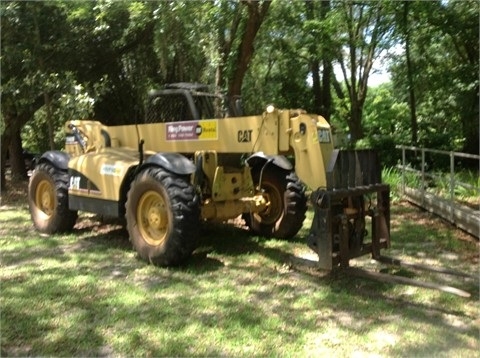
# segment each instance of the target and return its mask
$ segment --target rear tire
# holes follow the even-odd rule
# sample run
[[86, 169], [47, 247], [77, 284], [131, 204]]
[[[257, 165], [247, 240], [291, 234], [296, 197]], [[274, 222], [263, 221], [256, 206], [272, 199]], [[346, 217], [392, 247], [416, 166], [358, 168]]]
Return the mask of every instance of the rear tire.
[[71, 211], [68, 207], [68, 184], [69, 180], [68, 173], [64, 170], [57, 169], [49, 163], [39, 163], [30, 178], [28, 189], [28, 201], [32, 220], [37, 230], [43, 233], [52, 234], [71, 230], [75, 224], [78, 216], [77, 211]]
[[151, 167], [140, 173], [133, 182], [127, 197], [126, 210], [127, 229], [132, 243], [141, 258], [155, 265], [164, 266], [178, 265], [190, 257], [197, 244], [198, 229], [200, 213], [199, 198], [194, 188], [185, 177], [179, 176], [156, 167]]
[[[276, 167], [265, 168], [263, 175], [261, 186], [271, 205], [264, 212], [245, 214], [244, 217], [246, 223], [255, 234], [280, 239], [290, 239], [296, 235], [302, 226], [307, 208], [307, 200], [305, 194], [305, 189], [294, 172], [289, 172]], [[252, 173], [255, 184], [258, 184], [260, 173], [257, 171]]]

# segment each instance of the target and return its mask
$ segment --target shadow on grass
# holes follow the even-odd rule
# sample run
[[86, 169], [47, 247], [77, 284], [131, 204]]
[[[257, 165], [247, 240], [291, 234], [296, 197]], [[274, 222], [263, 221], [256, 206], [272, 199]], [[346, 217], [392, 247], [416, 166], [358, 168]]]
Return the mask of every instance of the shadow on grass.
[[[329, 309], [337, 313], [327, 318], [355, 334], [363, 334], [367, 331], [381, 330], [383, 326], [393, 324], [398, 320], [410, 320], [420, 327], [431, 327], [449, 337], [439, 343], [437, 338], [426, 339], [424, 344], [401, 345], [401, 349], [390, 348], [389, 353], [408, 355], [423, 355], [435, 352], [443, 354], [465, 343], [464, 335], [474, 342], [477, 338], [478, 331], [472, 322], [475, 318], [470, 316], [453, 304], [445, 304], [445, 296], [441, 294], [428, 302], [422, 303], [415, 298], [404, 294], [398, 295], [398, 288], [396, 284], [381, 283], [347, 275], [341, 270], [328, 273], [317, 270], [312, 264], [304, 263], [304, 267], [298, 267], [298, 258], [287, 275], [291, 276], [293, 282], [300, 278], [318, 286], [318, 290], [323, 290], [328, 286], [328, 294], [319, 301], [312, 294], [312, 307], [319, 307], [327, 305]], [[221, 226], [215, 226], [209, 229], [212, 233], [203, 240], [204, 245], [210, 245], [212, 251], [223, 255], [236, 256], [255, 252], [280, 264], [288, 263], [292, 255], [283, 250], [263, 246], [269, 240], [250, 236], [249, 232], [236, 228], [227, 228], [228, 234], [223, 234], [228, 240], [219, 238], [226, 229]], [[271, 293], [258, 292], [258, 300], [269, 300], [277, 294], [290, 290], [294, 292], [295, 288], [287, 283], [279, 284]], [[478, 288], [473, 281], [464, 281], [462, 287], [473, 294], [469, 300], [457, 298], [452, 300], [478, 301]], [[401, 268], [389, 272], [393, 274], [413, 278], [421, 278], [423, 274], [417, 271]], [[304, 243], [303, 238], [295, 238], [296, 243]], [[283, 306], [288, 312], [289, 303], [285, 301]], [[439, 277], [437, 282], [441, 283], [443, 279]], [[444, 284], [453, 284], [447, 280]], [[298, 274], [292, 277], [292, 272]]]
[[2, 226], [3, 228], [8, 227], [29, 226], [31, 225], [25, 225], [25, 217], [19, 216], [15, 216], [17, 217], [7, 217], [9, 218], [2, 217], [1, 220]]
[[[206, 223], [202, 227], [198, 247], [194, 252], [191, 258], [181, 265], [170, 269], [197, 275], [202, 275], [207, 272], [219, 270], [225, 266], [223, 258], [232, 258], [253, 254], [257, 254], [274, 262], [279, 266], [290, 265], [292, 260], [292, 254], [281, 247], [273, 247], [266, 245], [270, 239], [253, 236], [248, 230], [231, 225]], [[128, 233], [121, 227], [107, 232], [100, 224], [100, 230], [104, 233], [84, 237], [82, 241], [83, 249], [87, 248], [93, 252], [114, 251], [118, 250], [124, 252], [134, 252], [128, 238]], [[458, 287], [472, 293], [472, 299], [479, 298], [477, 283], [470, 280], [457, 281], [452, 283], [451, 279], [439, 277], [436, 282]], [[382, 270], [392, 274], [405, 277], [421, 279], [426, 275], [422, 272], [402, 268], [394, 270], [390, 267]], [[423, 242], [416, 242], [409, 236], [416, 234], [411, 232], [408, 225], [394, 231], [396, 235], [402, 235], [413, 246], [422, 247]], [[312, 275], [307, 273], [306, 277], [317, 281], [326, 274], [317, 272]], [[288, 241], [284, 245], [304, 243], [305, 239], [301, 237], [296, 237], [292, 240]], [[376, 283], [375, 288], [390, 288], [394, 285]], [[446, 266], [452, 266], [451, 260], [446, 259], [441, 261]], [[136, 260], [146, 264], [134, 254]], [[419, 253], [418, 248], [414, 253]], [[310, 267], [310, 274], [313, 272]]]
[[65, 356], [83, 355], [88, 356], [99, 356], [103, 355], [104, 340], [96, 329], [96, 321], [98, 313], [104, 307], [99, 307], [97, 303], [102, 294], [102, 289], [97, 286], [95, 280], [84, 280], [76, 269], [56, 267], [52, 268], [44, 268], [40, 266], [32, 278], [23, 274], [3, 279], [2, 288], [2, 356], [19, 356], [42, 355]]
[[[289, 255], [282, 247], [300, 243], [305, 244], [306, 240], [303, 237], [297, 236], [289, 240], [279, 240], [257, 236], [247, 229], [228, 224], [205, 223], [202, 227], [201, 234], [199, 240], [199, 251], [207, 251], [215, 253], [219, 255], [226, 255], [232, 257], [255, 253], [262, 255], [280, 263], [285, 263]], [[279, 242], [278, 248], [267, 247], [269, 242]]]
[[[465, 312], [462, 304], [478, 302], [478, 292], [469, 299], [450, 297], [442, 294], [438, 295], [431, 294], [432, 298], [426, 301], [420, 299], [425, 293], [409, 296], [408, 290], [400, 289], [394, 284], [381, 283], [348, 275], [345, 271], [338, 270], [319, 278], [315, 274], [302, 271], [302, 276], [317, 282], [319, 290], [323, 290], [326, 294], [318, 298], [311, 294], [311, 307], [321, 307], [332, 314], [321, 317], [326, 326], [340, 327], [344, 330], [349, 331], [354, 336], [371, 337], [373, 347], [378, 344], [375, 340], [384, 337], [385, 341], [379, 345], [386, 347], [382, 354], [405, 356], [433, 356], [438, 354], [449, 356], [449, 352], [453, 352], [460, 347], [475, 351], [478, 346], [478, 336], [479, 330], [477, 318]], [[425, 337], [419, 340], [415, 338], [420, 336]]]
[[[470, 301], [455, 298], [450, 301], [443, 295], [433, 295], [426, 301], [419, 294], [413, 295], [392, 285], [349, 276], [341, 271], [325, 274], [309, 266], [299, 267], [291, 263], [290, 244], [304, 244], [304, 238], [300, 237], [285, 243], [253, 236], [248, 231], [225, 225], [205, 225], [202, 229], [198, 248], [185, 265], [173, 268], [156, 268], [137, 259], [124, 230], [114, 225], [98, 223], [95, 218], [63, 241], [61, 235], [37, 240], [40, 247], [26, 247], [22, 257], [11, 251], [2, 263], [9, 273], [2, 275], [2, 356], [52, 355], [57, 356], [228, 356], [249, 355], [243, 348], [252, 344], [260, 355], [281, 355], [285, 348], [290, 355], [302, 355], [302, 344], [332, 348], [331, 353], [343, 345], [360, 344], [366, 352], [400, 356], [455, 355], [456, 350], [466, 347], [468, 352], [474, 352], [478, 341], [478, 330], [468, 312], [459, 308], [462, 303], [478, 301], [478, 292]], [[38, 266], [37, 270], [21, 271], [20, 267], [29, 260]], [[43, 266], [42, 258], [55, 261], [53, 267]], [[393, 343], [370, 343], [383, 338]], [[354, 338], [353, 344], [344, 338]], [[395, 235], [405, 234], [395, 230]], [[401, 274], [411, 275], [410, 271]]]
[[105, 232], [97, 233], [93, 233], [93, 235], [83, 237], [83, 238], [80, 240], [84, 242], [86, 247], [95, 248], [95, 250], [108, 250], [112, 249], [126, 251], [132, 251], [132, 245], [129, 240], [127, 231], [123, 228], [114, 228]]

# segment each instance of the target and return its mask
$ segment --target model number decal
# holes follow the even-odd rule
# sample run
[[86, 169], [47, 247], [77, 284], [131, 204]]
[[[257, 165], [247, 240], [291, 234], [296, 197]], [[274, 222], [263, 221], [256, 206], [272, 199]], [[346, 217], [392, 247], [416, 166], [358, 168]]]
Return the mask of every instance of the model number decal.
[[66, 138], [66, 144], [76, 144], [77, 142], [76, 138], [74, 137], [76, 136], [71, 135], [67, 135]]
[[330, 137], [330, 133], [329, 129], [321, 128], [319, 129], [318, 130], [318, 135], [317, 137], [319, 142], [322, 143], [330, 143], [331, 139]]
[[239, 143], [244, 143], [253, 141], [252, 140], [252, 130], [239, 130], [237, 134], [237, 139]]

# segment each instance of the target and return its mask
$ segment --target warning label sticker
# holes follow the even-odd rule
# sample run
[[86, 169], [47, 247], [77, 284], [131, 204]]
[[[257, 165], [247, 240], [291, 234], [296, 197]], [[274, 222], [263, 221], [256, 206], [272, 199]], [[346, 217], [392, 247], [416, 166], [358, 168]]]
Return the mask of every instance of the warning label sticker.
[[180, 122], [172, 123], [166, 123], [166, 141], [177, 140], [214, 140], [218, 139], [218, 120], [203, 120], [199, 121]]

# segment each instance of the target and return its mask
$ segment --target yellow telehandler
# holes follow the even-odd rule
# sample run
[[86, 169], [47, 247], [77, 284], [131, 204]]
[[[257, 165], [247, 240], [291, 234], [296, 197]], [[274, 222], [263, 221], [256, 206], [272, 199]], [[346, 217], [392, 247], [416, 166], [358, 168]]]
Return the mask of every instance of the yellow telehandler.
[[48, 151], [41, 156], [31, 177], [28, 192], [30, 212], [35, 227], [41, 232], [49, 234], [70, 230], [75, 226], [78, 210], [114, 217], [125, 217], [130, 240], [141, 258], [151, 263], [162, 266], [177, 265], [187, 260], [196, 247], [201, 223], [207, 220], [224, 221], [241, 216], [253, 234], [282, 239], [293, 238], [302, 226], [308, 204], [306, 190], [311, 191], [311, 202], [316, 213], [306, 242], [319, 255], [319, 267], [326, 269], [348, 265], [349, 259], [369, 253], [377, 258], [380, 249], [389, 247], [390, 217], [389, 186], [381, 183], [380, 168], [377, 156], [371, 151], [341, 151], [334, 148], [330, 125], [323, 117], [300, 110], [281, 110], [269, 105], [263, 114], [252, 116], [242, 116], [240, 102], [228, 102], [223, 111], [216, 113], [220, 97], [210, 94], [203, 85], [176, 83], [151, 93], [146, 115], [141, 124], [108, 126], [93, 120], [70, 120], [65, 125], [66, 139], [64, 151]]

